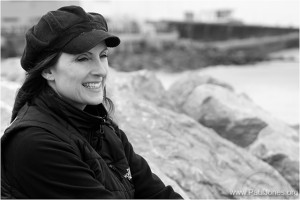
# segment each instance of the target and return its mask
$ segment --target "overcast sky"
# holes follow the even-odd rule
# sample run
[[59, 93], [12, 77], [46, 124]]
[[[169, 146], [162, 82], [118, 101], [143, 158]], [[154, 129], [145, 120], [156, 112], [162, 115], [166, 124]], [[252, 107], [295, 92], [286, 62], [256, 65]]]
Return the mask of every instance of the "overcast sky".
[[101, 1], [89, 0], [82, 0], [81, 5], [88, 11], [92, 11], [101, 13], [106, 16], [111, 17], [123, 17], [125, 16], [142, 20], [145, 19], [155, 20], [166, 19], [170, 19], [183, 20], [185, 11], [192, 11], [197, 16], [218, 9], [229, 9], [233, 10], [232, 16], [237, 19], [239, 19], [248, 24], [259, 25], [282, 26], [288, 26], [299, 27], [299, 0], [105, 0]]

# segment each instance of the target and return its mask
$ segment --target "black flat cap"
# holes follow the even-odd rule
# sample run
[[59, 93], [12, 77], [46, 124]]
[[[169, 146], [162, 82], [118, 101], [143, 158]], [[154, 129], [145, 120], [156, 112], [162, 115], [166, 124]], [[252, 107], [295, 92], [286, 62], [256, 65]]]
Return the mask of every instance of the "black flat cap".
[[104, 41], [108, 47], [117, 47], [120, 43], [120, 38], [109, 33], [106, 21], [104, 17], [97, 13], [88, 13], [78, 6], [66, 6], [54, 11], [49, 12], [40, 19], [38, 23], [27, 31], [26, 36], [26, 45], [21, 60], [21, 65], [24, 70], [27, 71], [34, 67], [36, 63], [52, 53], [61, 51], [66, 53], [75, 54], [83, 53], [94, 47], [101, 42]]

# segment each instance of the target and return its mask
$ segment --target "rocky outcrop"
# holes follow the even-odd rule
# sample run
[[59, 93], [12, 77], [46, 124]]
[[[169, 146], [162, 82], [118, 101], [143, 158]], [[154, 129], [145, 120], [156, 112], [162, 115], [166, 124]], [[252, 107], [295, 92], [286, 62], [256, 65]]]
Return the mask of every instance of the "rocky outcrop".
[[20, 64], [20, 58], [14, 57], [16, 58], [12, 58], [6, 59], [1, 60], [1, 76], [2, 78], [5, 77], [5, 79], [10, 81], [19, 82], [23, 81], [25, 77], [25, 72], [22, 68]]
[[266, 162], [273, 166], [276, 170], [280, 172], [283, 176], [291, 185], [294, 188], [299, 192], [299, 163], [295, 161], [293, 161], [285, 155], [281, 154], [278, 154], [265, 159], [264, 159]]
[[160, 170], [158, 166], [151, 162], [147, 164], [149, 164], [152, 172], [156, 174], [162, 181], [163, 179], [164, 184], [166, 185], [170, 185], [177, 193], [181, 194], [181, 196], [185, 199], [189, 199], [189, 197], [185, 191], [173, 180], [169, 177], [163, 172]]
[[10, 124], [11, 110], [6, 109], [4, 106], [2, 106], [3, 105], [1, 101], [1, 129], [0, 136], [1, 137], [5, 130], [9, 125]]
[[299, 190], [299, 137], [298, 133], [278, 120], [274, 119], [269, 119], [269, 122], [267, 119], [268, 126], [261, 131], [256, 141], [247, 148], [252, 154], [263, 160], [267, 162], [281, 173], [284, 178], [295, 188], [293, 189]]
[[246, 147], [255, 141], [260, 131], [267, 126], [265, 122], [257, 117], [252, 111], [253, 104], [249, 104], [252, 106], [246, 106], [250, 101], [242, 95], [238, 96], [226, 88], [216, 85], [208, 84], [204, 84], [196, 87], [186, 99], [181, 108], [184, 112], [198, 121], [205, 126], [213, 129], [220, 135], [225, 138], [242, 147]]
[[1, 80], [0, 84], [1, 90], [1, 113], [1, 131], [0, 135], [2, 135], [7, 126], [9, 125], [10, 121], [11, 113], [12, 109], [15, 99], [16, 91], [19, 87], [20, 85], [16, 83], [8, 81]]
[[[220, 135], [238, 145], [245, 148], [254, 155], [263, 160], [267, 161], [279, 154], [285, 155], [288, 159], [281, 160], [283, 166], [289, 165], [293, 169], [299, 168], [299, 137], [297, 132], [279, 120], [276, 119], [259, 107], [254, 104], [248, 97], [242, 94], [237, 94], [227, 87], [221, 87], [220, 84], [216, 85], [209, 83], [194, 85], [194, 88], [187, 88], [179, 86], [182, 85], [187, 85], [190, 79], [186, 78], [170, 88], [170, 97], [175, 93], [183, 94], [180, 102], [176, 102], [177, 107], [183, 112], [195, 119], [205, 126], [214, 129]], [[299, 188], [298, 176], [299, 170], [293, 170], [293, 176], [285, 170], [280, 170], [281, 168], [274, 166], [284, 177], [290, 177], [286, 179], [293, 185], [297, 182], [295, 188]], [[184, 93], [187, 89], [190, 93]], [[201, 79], [203, 77], [195, 76]]]
[[161, 99], [165, 97], [165, 91], [161, 83], [156, 77], [154, 73], [144, 70], [143, 70], [133, 73], [128, 73], [129, 79], [131, 81], [127, 82], [127, 85], [123, 83], [123, 86], [127, 86], [134, 91], [137, 95], [141, 95], [144, 98], [154, 102], [156, 104], [157, 104], [161, 103]]
[[13, 58], [5, 59], [1, 60], [1, 80], [0, 84], [1, 90], [1, 105], [0, 103], [1, 109], [1, 130], [0, 135], [2, 135], [5, 129], [6, 129], [10, 122], [12, 108], [14, 103], [16, 94], [16, 90], [20, 87], [20, 83], [24, 80], [25, 76], [25, 72], [22, 68], [20, 64], [20, 58], [15, 57], [17, 58]]
[[222, 87], [226, 88], [230, 90], [233, 90], [232, 86], [213, 78], [208, 76], [201, 76], [201, 77], [189, 74], [186, 74], [183, 78], [171, 85], [171, 86], [168, 91], [168, 101], [172, 104], [174, 108], [172, 109], [176, 109], [181, 112], [181, 108], [186, 99], [193, 91], [197, 86], [205, 84], [218, 85]]
[[[262, 190], [266, 189], [284, 191], [289, 190], [293, 190], [288, 182], [275, 170], [267, 164], [253, 156], [245, 150], [224, 139], [210, 129], [203, 126], [185, 115], [177, 113], [161, 107], [157, 107], [153, 102], [149, 101], [134, 93], [129, 84], [131, 82], [130, 78], [134, 77], [139, 73], [132, 73], [129, 77], [126, 73], [113, 72], [110, 77], [118, 77], [111, 79], [107, 86], [112, 93], [112, 98], [116, 105], [116, 120], [121, 128], [124, 130], [132, 143], [137, 153], [141, 154], [150, 162], [155, 164], [165, 174], [177, 183], [191, 198], [244, 198], [236, 194], [231, 193], [231, 191], [240, 190], [246, 191], [251, 189]], [[123, 87], [124, 84], [129, 86]]]
[[[126, 73], [127, 81], [122, 81], [112, 75], [111, 74], [108, 78], [109, 81], [111, 79], [114, 83], [115, 84], [120, 85], [119, 90], [124, 91], [131, 91], [135, 93], [136, 95], [135, 99], [136, 98], [143, 98], [148, 100], [159, 106], [163, 106], [165, 107], [172, 108], [171, 107], [168, 101], [165, 101], [167, 97], [166, 91], [163, 86], [162, 84], [157, 78], [153, 72], [150, 72], [146, 70], [139, 70], [141, 71], [134, 72], [130, 72]], [[109, 89], [107, 91], [108, 95], [113, 95]]]

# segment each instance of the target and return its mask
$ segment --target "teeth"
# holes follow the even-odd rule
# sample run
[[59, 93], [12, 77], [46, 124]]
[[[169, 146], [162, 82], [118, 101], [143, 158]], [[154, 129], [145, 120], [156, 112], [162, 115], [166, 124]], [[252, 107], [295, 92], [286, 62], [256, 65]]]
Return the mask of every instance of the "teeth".
[[97, 83], [83, 83], [82, 85], [87, 88], [94, 89], [100, 88], [101, 84], [101, 82]]

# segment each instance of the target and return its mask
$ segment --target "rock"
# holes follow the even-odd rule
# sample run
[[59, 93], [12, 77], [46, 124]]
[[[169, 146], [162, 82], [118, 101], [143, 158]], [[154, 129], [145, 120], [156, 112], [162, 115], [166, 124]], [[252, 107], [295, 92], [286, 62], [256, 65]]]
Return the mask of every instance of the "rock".
[[1, 103], [1, 128], [0, 137], [2, 136], [5, 130], [9, 125], [10, 123], [11, 114], [11, 110], [9, 110], [3, 106], [2, 101]]
[[299, 124], [297, 124], [289, 126], [296, 131], [297, 131], [299, 135]]
[[256, 141], [247, 148], [253, 153], [253, 154], [262, 159], [269, 158], [278, 154], [282, 154], [285, 155], [291, 159], [296, 161], [299, 160], [299, 136], [294, 130], [287, 126], [280, 127], [279, 121], [277, 124], [268, 123], [268, 126], [261, 131]]
[[242, 96], [238, 96], [226, 88], [215, 85], [207, 84], [200, 85], [195, 88], [186, 99], [181, 109], [187, 114], [195, 119], [205, 126], [213, 129], [220, 135], [225, 138], [242, 147], [246, 147], [255, 141], [259, 133], [266, 125], [266, 123], [254, 115], [250, 107], [245, 108], [249, 101]]
[[[269, 163], [272, 166], [279, 171], [294, 188], [299, 191], [299, 136], [297, 132], [291, 128], [279, 121], [275, 119], [269, 119], [269, 122], [267, 119], [268, 126], [261, 131], [256, 141], [247, 148], [253, 154]], [[282, 155], [282, 159], [278, 159], [278, 155]]]
[[20, 85], [14, 82], [1, 80], [0, 84], [1, 90], [1, 128], [0, 137], [3, 134], [5, 129], [7, 128], [10, 123], [11, 115], [13, 113], [11, 113], [15, 99], [16, 91], [20, 86]]
[[[141, 71], [133, 72], [127, 72], [126, 75], [129, 79], [122, 82], [122, 80], [115, 80], [115, 79], [114, 75], [110, 75], [107, 79], [113, 79], [113, 81], [120, 85], [121, 85], [120, 90], [131, 90], [138, 96], [148, 100], [154, 103], [159, 106], [161, 106], [170, 107], [168, 103], [168, 101], [163, 100], [167, 98], [166, 93], [166, 91], [163, 86], [159, 79], [158, 80], [154, 73], [146, 70], [139, 70]], [[113, 69], [111, 69], [111, 73], [115, 73]], [[108, 95], [110, 91], [108, 88]]]
[[173, 84], [171, 86], [168, 91], [169, 102], [173, 103], [174, 108], [180, 110], [178, 111], [182, 111], [180, 109], [188, 96], [192, 93], [195, 88], [196, 87], [203, 84], [207, 84], [218, 85], [222, 87], [224, 87], [230, 90], [233, 90], [232, 86], [230, 86], [230, 85], [213, 78], [208, 76], [202, 76], [191, 74], [185, 74], [185, 76], [181, 79]]
[[266, 189], [273, 190], [285, 191], [289, 190], [294, 191], [288, 182], [275, 170], [267, 164], [253, 156], [245, 150], [224, 139], [210, 129], [206, 128], [192, 119], [185, 115], [173, 112], [165, 108], [156, 106], [152, 101], [147, 101], [135, 93], [133, 87], [123, 87], [122, 83], [131, 83], [130, 78], [135, 76], [127, 76], [126, 73], [113, 72], [110, 77], [116, 77], [110, 80], [108, 87], [112, 92], [112, 98], [115, 103], [116, 109], [115, 116], [120, 128], [124, 130], [134, 147], [135, 151], [145, 157], [149, 162], [158, 166], [161, 171], [174, 181], [187, 193], [190, 198], [210, 198], [214, 199], [219, 198], [241, 198], [241, 196], [231, 193], [231, 191], [238, 190], [249, 190], [253, 188], [260, 190]]
[[1, 90], [1, 130], [0, 135], [1, 137], [4, 132], [4, 131], [10, 123], [11, 115], [12, 108], [14, 103], [16, 94], [16, 90], [20, 87], [20, 82], [24, 80], [25, 76], [25, 71], [21, 68], [20, 63], [20, 58], [10, 58], [8, 59], [3, 59], [1, 62], [1, 80], [0, 84]]
[[153, 163], [147, 163], [150, 165], [151, 171], [157, 175], [161, 180], [163, 180], [165, 185], [171, 185], [174, 190], [175, 191], [181, 195], [184, 199], [189, 199], [188, 195], [183, 190], [175, 181], [170, 178], [164, 173], [160, 170], [158, 166]]
[[[279, 154], [286, 155], [291, 162], [287, 162], [287, 159], [281, 160], [295, 170], [299, 162], [299, 136], [297, 132], [281, 121], [273, 117], [261, 108], [256, 105], [245, 95], [237, 94], [231, 89], [210, 84], [201, 84], [191, 89], [189, 93], [185, 93], [185, 87], [175, 86], [173, 88], [177, 93], [182, 94], [181, 99], [185, 99], [182, 103], [177, 105], [181, 111], [192, 117], [207, 127], [214, 129], [219, 135], [248, 150], [254, 155], [263, 160]], [[279, 171], [285, 177], [291, 176], [284, 170]], [[289, 178], [290, 183], [293, 185], [297, 180], [292, 180]], [[299, 171], [293, 175], [298, 178]], [[172, 96], [175, 91], [170, 91]], [[190, 82], [187, 79], [182, 81]], [[299, 184], [296, 188], [299, 188]]]
[[1, 78], [5, 78], [7, 80], [11, 81], [20, 82], [24, 80], [25, 76], [25, 72], [22, 68], [20, 64], [20, 59], [19, 57], [15, 57], [13, 58], [9, 58], [1, 60]]
[[270, 157], [263, 160], [265, 161], [271, 165], [284, 176], [284, 177], [291, 185], [294, 188], [299, 192], [299, 162], [291, 161], [293, 160], [289, 159], [286, 155], [281, 154], [277, 154], [275, 155]]
[[21, 88], [20, 87], [20, 84], [16, 83], [11, 81], [1, 80], [0, 84], [1, 90], [1, 101], [5, 103], [5, 105], [6, 105], [12, 108], [14, 104], [15, 99], [17, 92], [16, 94], [17, 89]]

